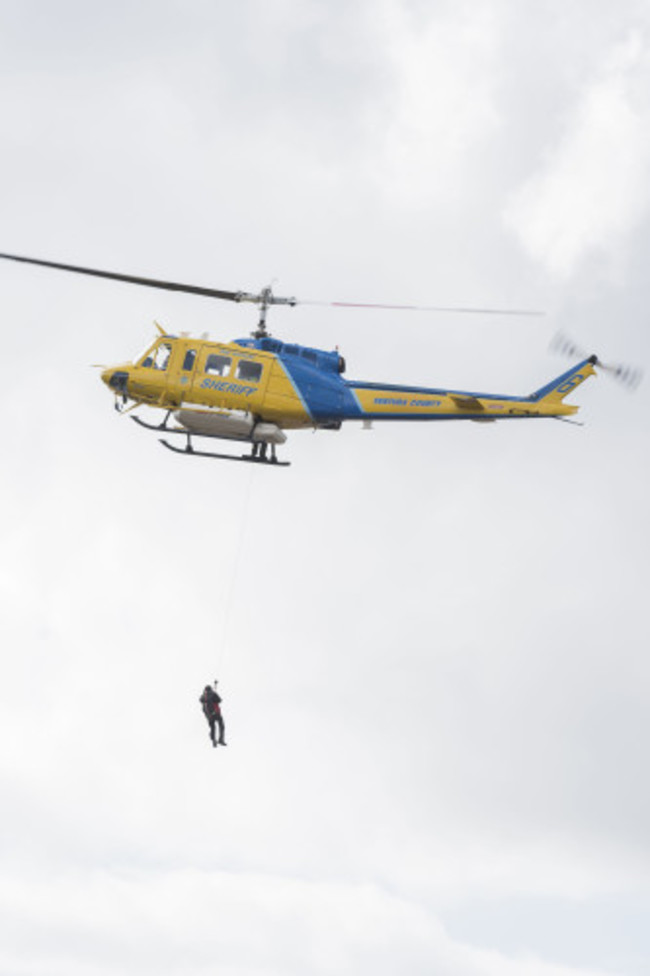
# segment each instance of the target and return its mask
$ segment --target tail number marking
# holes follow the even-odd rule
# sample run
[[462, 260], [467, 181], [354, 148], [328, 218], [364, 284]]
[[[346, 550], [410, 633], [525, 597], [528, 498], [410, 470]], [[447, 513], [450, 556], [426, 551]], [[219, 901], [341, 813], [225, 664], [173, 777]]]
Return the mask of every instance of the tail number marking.
[[569, 391], [572, 389], [585, 379], [585, 377], [582, 373], [578, 373], [565, 382], [560, 386], [557, 387], [557, 392], [564, 393]]

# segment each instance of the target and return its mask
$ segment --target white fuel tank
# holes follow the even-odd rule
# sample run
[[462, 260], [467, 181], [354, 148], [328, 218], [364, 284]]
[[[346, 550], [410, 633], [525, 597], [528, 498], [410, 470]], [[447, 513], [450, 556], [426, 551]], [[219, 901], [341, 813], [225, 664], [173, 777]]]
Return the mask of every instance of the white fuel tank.
[[174, 417], [177, 422], [191, 433], [202, 434], [235, 439], [250, 440], [254, 423], [252, 418], [249, 414], [217, 411], [180, 409], [174, 413]]
[[174, 413], [174, 417], [178, 424], [190, 432], [199, 435], [203, 434], [231, 439], [244, 440], [255, 442], [262, 442], [279, 445], [285, 443], [287, 439], [286, 434], [276, 424], [261, 422], [256, 424], [250, 414], [211, 410], [200, 410], [180, 409]]

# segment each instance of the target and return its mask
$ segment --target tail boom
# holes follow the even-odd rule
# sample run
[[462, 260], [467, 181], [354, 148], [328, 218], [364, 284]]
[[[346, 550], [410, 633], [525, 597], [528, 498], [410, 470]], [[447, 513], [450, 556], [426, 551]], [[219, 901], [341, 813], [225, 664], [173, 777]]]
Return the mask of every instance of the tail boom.
[[564, 403], [564, 398], [595, 372], [596, 356], [591, 356], [527, 397], [520, 397], [426, 388], [349, 382], [347, 386], [355, 402], [355, 412], [344, 419], [401, 420], [423, 420], [466, 419], [482, 422], [527, 417], [559, 417], [575, 414], [578, 406]]

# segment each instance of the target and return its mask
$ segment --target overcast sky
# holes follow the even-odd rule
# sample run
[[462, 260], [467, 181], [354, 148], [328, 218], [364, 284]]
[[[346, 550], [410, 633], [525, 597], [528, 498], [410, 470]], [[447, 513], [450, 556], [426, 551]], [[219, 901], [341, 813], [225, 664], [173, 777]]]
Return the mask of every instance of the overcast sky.
[[[0, 976], [320, 976], [371, 973], [381, 976], [642, 976], [650, 971], [648, 513], [648, 382], [633, 396], [601, 375], [578, 390], [583, 428], [559, 423], [401, 425], [292, 435], [280, 452], [293, 466], [267, 470], [174, 456], [114, 409], [93, 365], [133, 359], [154, 336], [154, 324], [226, 341], [250, 332], [255, 310], [2, 262], [0, 269], [3, 375], [0, 741]], [[271, 310], [274, 335], [345, 354], [349, 377], [526, 395], [569, 367], [547, 349], [558, 328], [603, 358], [647, 367], [650, 223], [650, 0], [238, 0], [0, 1], [0, 251], [228, 289], [255, 290], [274, 280], [277, 293], [311, 299], [536, 308], [545, 318], [519, 319], [307, 308]], [[229, 748], [212, 750], [198, 700], [203, 685], [219, 676]]]

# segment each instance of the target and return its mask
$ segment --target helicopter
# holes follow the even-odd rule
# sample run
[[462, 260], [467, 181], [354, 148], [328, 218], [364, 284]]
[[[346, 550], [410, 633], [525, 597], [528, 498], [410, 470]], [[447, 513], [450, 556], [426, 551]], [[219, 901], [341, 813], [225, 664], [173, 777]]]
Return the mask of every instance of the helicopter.
[[[415, 306], [371, 306], [347, 302], [306, 302], [275, 296], [270, 286], [257, 293], [220, 290], [1, 253], [0, 258], [118, 281], [259, 306], [260, 317], [252, 336], [225, 342], [168, 334], [159, 324], [156, 339], [137, 359], [102, 369], [101, 379], [115, 396], [115, 408], [124, 413], [145, 405], [165, 412], [161, 423], [153, 424], [132, 413], [131, 418], [141, 426], [166, 435], [159, 440], [167, 449], [184, 455], [285, 466], [291, 462], [278, 459], [276, 448], [286, 442], [289, 429], [339, 430], [344, 422], [356, 421], [368, 426], [378, 421], [466, 420], [483, 423], [509, 419], [552, 418], [566, 420], [578, 411], [578, 406], [563, 401], [600, 367], [608, 369], [595, 355], [586, 356], [570, 369], [526, 397], [344, 379], [346, 364], [340, 353], [280, 341], [269, 333], [265, 322], [271, 305], [325, 304], [338, 306], [407, 309]], [[194, 437], [250, 444], [250, 452], [239, 454], [197, 449]], [[511, 314], [540, 314], [519, 310], [431, 307], [427, 310]], [[172, 435], [183, 437], [184, 445], [166, 439]]]

